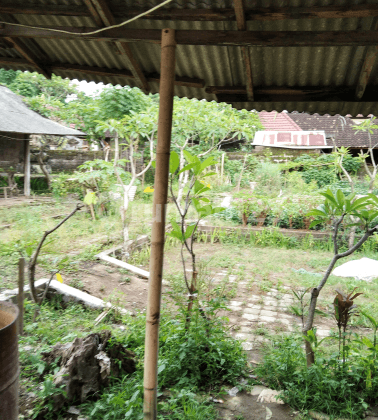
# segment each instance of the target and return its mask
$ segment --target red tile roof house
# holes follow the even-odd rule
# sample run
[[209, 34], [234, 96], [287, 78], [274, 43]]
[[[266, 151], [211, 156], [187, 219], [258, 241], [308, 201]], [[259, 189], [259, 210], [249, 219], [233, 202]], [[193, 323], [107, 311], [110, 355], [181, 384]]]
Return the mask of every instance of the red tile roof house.
[[[253, 143], [256, 153], [267, 148], [273, 153], [274, 160], [277, 161], [287, 160], [287, 158], [292, 158], [296, 155], [303, 153], [307, 153], [310, 151], [320, 153], [322, 149], [332, 148], [332, 146], [327, 146], [327, 144], [324, 130], [320, 129], [305, 129], [301, 127], [291, 118], [287, 112], [277, 113], [279, 112], [268, 112], [264, 111], [259, 113], [260, 120], [265, 129], [264, 131], [258, 131], [255, 135]], [[274, 159], [279, 155], [281, 159]]]
[[[365, 152], [367, 151], [368, 147], [378, 145], [378, 130], [373, 130], [373, 134], [369, 137], [369, 133], [354, 130], [352, 125], [356, 125], [369, 118], [363, 117], [351, 118], [350, 116], [342, 117], [339, 115], [332, 116], [328, 115], [310, 114], [304, 113], [293, 112], [286, 115], [303, 130], [325, 130], [327, 145], [330, 146], [342, 147], [340, 146], [348, 147], [353, 155], [357, 156], [361, 149]], [[376, 119], [374, 123], [378, 124], [378, 119]]]

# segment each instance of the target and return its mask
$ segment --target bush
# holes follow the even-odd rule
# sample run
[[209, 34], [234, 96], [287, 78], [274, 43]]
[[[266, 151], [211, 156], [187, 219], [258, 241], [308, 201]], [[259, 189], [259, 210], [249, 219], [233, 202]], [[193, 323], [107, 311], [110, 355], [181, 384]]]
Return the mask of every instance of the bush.
[[369, 365], [368, 357], [362, 350], [351, 352], [347, 362], [348, 366], [343, 366], [338, 353], [326, 355], [318, 350], [318, 355], [315, 363], [307, 369], [305, 353], [302, 348], [303, 338], [290, 336], [274, 343], [265, 356], [262, 364], [256, 368], [256, 372], [269, 386], [283, 391], [282, 399], [292, 407], [302, 411], [313, 410], [322, 412], [339, 417], [362, 418], [370, 403], [376, 403], [378, 388], [378, 377], [372, 375], [372, 369], [376, 373], [378, 366], [376, 359], [375, 366]]
[[254, 180], [258, 182], [257, 186], [255, 190], [257, 194], [262, 195], [272, 196], [277, 195], [280, 191], [282, 184], [281, 174], [279, 166], [275, 164], [267, 162], [260, 162], [257, 166], [254, 173]]

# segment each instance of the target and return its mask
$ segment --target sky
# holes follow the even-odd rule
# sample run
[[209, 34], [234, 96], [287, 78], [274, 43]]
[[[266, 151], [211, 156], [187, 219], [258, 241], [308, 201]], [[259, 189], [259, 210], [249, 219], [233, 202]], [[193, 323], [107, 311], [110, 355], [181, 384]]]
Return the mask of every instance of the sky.
[[78, 86], [78, 89], [86, 94], [86, 95], [91, 96], [96, 96], [96, 93], [100, 93], [105, 87], [105, 86], [102, 82], [100, 83], [90, 82], [84, 81], [80, 81], [76, 79], [75, 79], [71, 82], [74, 83]]

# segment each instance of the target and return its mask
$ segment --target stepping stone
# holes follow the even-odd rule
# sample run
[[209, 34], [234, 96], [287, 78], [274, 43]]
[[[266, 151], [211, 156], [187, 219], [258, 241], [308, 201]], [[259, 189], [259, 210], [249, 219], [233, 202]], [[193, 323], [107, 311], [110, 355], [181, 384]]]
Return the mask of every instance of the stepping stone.
[[230, 301], [230, 306], [242, 306], [242, 303], [244, 302], [234, 301]]
[[264, 300], [264, 305], [267, 306], [278, 306], [278, 302], [276, 301], [265, 299]]
[[280, 322], [285, 325], [287, 326], [291, 326], [293, 323], [293, 321], [288, 319], [283, 318], [281, 319], [280, 317], [279, 322]]
[[251, 321], [257, 321], [258, 317], [258, 315], [250, 314], [244, 313], [246, 314], [241, 315], [243, 316], [241, 317]]
[[248, 305], [247, 303], [247, 307], [254, 309], [261, 309], [262, 307], [261, 305], [253, 304], [249, 303]]
[[249, 351], [253, 349], [253, 343], [249, 342], [244, 342], [243, 341], [242, 346], [245, 351]]
[[[259, 319], [259, 321], [270, 322], [276, 322], [276, 318], [269, 316], [261, 316], [260, 314]], [[243, 315], [244, 318], [247, 315]]]
[[240, 332], [245, 333], [250, 333], [251, 331], [251, 327], [242, 326], [240, 329]]
[[261, 310], [257, 308], [244, 308], [244, 313], [257, 315], [261, 313], [260, 312]]
[[260, 315], [264, 316], [273, 317], [277, 316], [278, 314], [279, 313], [268, 310], [265, 308], [262, 310], [261, 311]]
[[242, 307], [236, 306], [228, 306], [226, 307], [232, 311], [241, 311], [242, 309]]

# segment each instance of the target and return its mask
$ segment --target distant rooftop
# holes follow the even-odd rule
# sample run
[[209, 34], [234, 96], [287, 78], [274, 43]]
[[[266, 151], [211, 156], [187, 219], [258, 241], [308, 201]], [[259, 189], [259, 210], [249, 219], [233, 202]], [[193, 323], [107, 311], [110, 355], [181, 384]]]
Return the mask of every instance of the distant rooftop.
[[85, 136], [86, 134], [78, 130], [66, 127], [56, 122], [50, 120], [31, 110], [23, 101], [21, 96], [19, 96], [6, 87], [0, 85], [0, 132], [43, 135], [70, 136]]
[[270, 112], [262, 111], [259, 115], [260, 120], [264, 127], [268, 131], [302, 131], [302, 129], [289, 117], [287, 113], [283, 112], [279, 113], [275, 111]]

